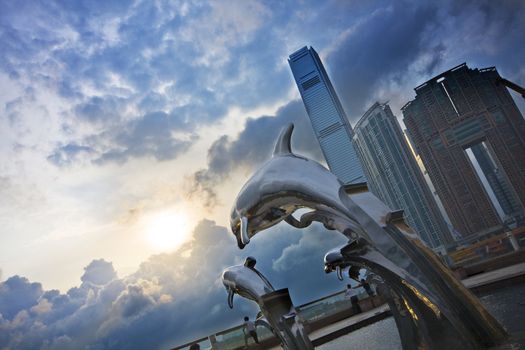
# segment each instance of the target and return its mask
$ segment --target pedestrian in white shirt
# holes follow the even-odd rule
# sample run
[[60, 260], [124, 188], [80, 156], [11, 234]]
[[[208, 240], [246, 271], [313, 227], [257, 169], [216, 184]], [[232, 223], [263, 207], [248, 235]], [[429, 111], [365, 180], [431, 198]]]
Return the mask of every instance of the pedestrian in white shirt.
[[245, 316], [244, 319], [244, 327], [243, 332], [247, 335], [246, 333], [252, 337], [257, 344], [259, 343], [255, 325], [254, 322], [250, 321], [248, 316]]
[[350, 284], [347, 284], [347, 289], [345, 292], [345, 297], [351, 301], [352, 307], [354, 314], [360, 313], [361, 309], [358, 303], [358, 299], [357, 292], [352, 288]]

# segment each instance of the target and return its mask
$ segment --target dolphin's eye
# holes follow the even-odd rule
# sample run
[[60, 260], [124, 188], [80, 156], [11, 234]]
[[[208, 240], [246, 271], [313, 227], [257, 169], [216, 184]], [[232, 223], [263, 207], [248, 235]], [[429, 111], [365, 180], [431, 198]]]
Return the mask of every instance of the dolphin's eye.
[[286, 211], [282, 209], [278, 208], [271, 208], [263, 218], [266, 221], [273, 221], [282, 217], [286, 214]]

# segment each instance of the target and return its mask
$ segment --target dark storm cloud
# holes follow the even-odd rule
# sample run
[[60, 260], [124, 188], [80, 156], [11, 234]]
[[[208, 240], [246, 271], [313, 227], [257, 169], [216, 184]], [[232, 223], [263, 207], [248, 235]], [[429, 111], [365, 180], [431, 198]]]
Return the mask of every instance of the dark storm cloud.
[[[390, 89], [389, 84], [394, 82], [401, 91], [389, 91], [392, 95], [381, 96], [386, 99], [397, 98], [396, 94], [401, 93], [404, 101], [399, 107], [413, 97], [413, 88], [442, 71], [447, 70], [465, 61], [476, 69], [478, 64], [489, 66], [495, 65], [502, 71], [512, 72], [513, 78], [519, 81], [525, 81], [525, 76], [521, 63], [525, 54], [525, 46], [517, 43], [521, 41], [522, 34], [525, 30], [525, 21], [521, 14], [525, 12], [525, 3], [518, 1], [505, 1], [500, 3], [491, 1], [427, 2], [396, 1], [379, 8], [360, 24], [356, 28], [326, 60], [334, 83], [352, 124], [361, 116], [381, 89]], [[414, 76], [421, 80], [413, 82]]]
[[[327, 63], [330, 68], [337, 89], [345, 109], [352, 123], [356, 121], [368, 107], [367, 104], [374, 92], [394, 74], [400, 76], [407, 73], [408, 68], [428, 47], [429, 43], [421, 41], [427, 27], [435, 25], [439, 3], [432, 3], [416, 2], [411, 4], [402, 1], [392, 3], [388, 6], [375, 12], [361, 24], [357, 26], [356, 31], [347, 38], [336, 51], [328, 57]], [[437, 66], [439, 59], [439, 50], [429, 67], [425, 67], [426, 73], [430, 73], [429, 68]], [[439, 36], [436, 41], [429, 45], [439, 45]]]
[[[16, 276], [0, 284], [0, 347], [22, 349], [75, 349], [79, 348], [100, 349], [141, 349], [168, 348], [177, 344], [207, 335], [240, 323], [244, 315], [254, 316], [257, 310], [254, 304], [236, 296], [233, 310], [229, 309], [226, 302], [226, 293], [220, 281], [220, 276], [223, 269], [231, 265], [241, 263], [246, 256], [254, 256], [258, 260], [257, 268], [267, 276], [276, 288], [289, 287], [294, 303], [300, 304], [344, 287], [334, 276], [325, 275], [322, 266], [322, 259], [325, 251], [346, 241], [343, 237], [322, 229], [321, 224], [303, 231], [281, 224], [253, 238], [253, 242], [242, 251], [237, 249], [233, 235], [211, 221], [203, 220], [195, 229], [193, 241], [187, 243], [173, 253], [157, 255], [142, 263], [140, 267], [133, 275], [123, 278], [117, 278], [112, 264], [101, 259], [92, 261], [86, 268], [81, 278], [82, 284], [63, 294], [55, 290], [43, 291], [41, 285]], [[292, 251], [302, 250], [309, 255], [308, 260]]]
[[296, 100], [279, 109], [275, 116], [263, 116], [255, 119], [249, 118], [246, 122], [243, 130], [234, 141], [229, 136], [224, 135], [214, 142], [208, 151], [208, 163], [206, 169], [202, 169], [192, 175], [188, 189], [189, 194], [202, 195], [207, 205], [212, 207], [215, 203], [216, 195], [213, 188], [225, 180], [237, 169], [252, 169], [270, 158], [277, 137], [282, 128], [289, 123], [294, 123], [295, 127], [292, 142], [293, 152], [306, 155], [315, 159], [321, 159], [322, 155], [317, 142], [314, 137], [308, 118], [305, 113], [304, 107], [301, 101]]

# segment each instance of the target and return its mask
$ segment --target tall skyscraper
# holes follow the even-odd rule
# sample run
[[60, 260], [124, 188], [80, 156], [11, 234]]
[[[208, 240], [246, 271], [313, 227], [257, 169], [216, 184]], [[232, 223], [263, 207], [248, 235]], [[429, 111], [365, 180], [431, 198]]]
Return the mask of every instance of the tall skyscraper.
[[303, 48], [290, 55], [288, 61], [306, 109], [311, 121], [312, 126], [330, 170], [345, 184], [353, 184], [367, 182], [352, 143], [352, 130], [345, 113], [320, 59], [314, 48]]
[[403, 107], [404, 120], [411, 139], [425, 166], [447, 213], [453, 225], [464, 235], [481, 234], [500, 231], [504, 225], [514, 226], [524, 224], [525, 213], [525, 122], [518, 108], [506, 88], [498, 83], [499, 75], [495, 67], [480, 69], [471, 69], [464, 63], [439, 75], [415, 88], [416, 98]]
[[453, 241], [446, 223], [441, 215], [416, 161], [409, 148], [401, 128], [396, 118], [387, 104], [381, 104], [376, 102], [363, 116], [354, 127], [354, 144], [367, 178], [369, 189], [392, 209], [403, 209], [408, 223], [426, 243], [433, 247], [449, 244]]

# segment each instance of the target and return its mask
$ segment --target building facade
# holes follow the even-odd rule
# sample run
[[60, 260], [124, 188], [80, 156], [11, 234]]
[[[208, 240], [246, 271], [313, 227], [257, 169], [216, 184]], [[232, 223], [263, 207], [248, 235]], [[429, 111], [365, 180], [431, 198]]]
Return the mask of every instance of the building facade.
[[359, 157], [367, 178], [369, 190], [388, 205], [392, 210], [403, 209], [407, 222], [419, 235], [424, 241], [432, 247], [449, 244], [453, 241], [448, 229], [447, 225], [442, 217], [417, 163], [408, 145], [398, 121], [387, 104], [381, 104], [376, 102], [363, 116], [354, 127], [354, 143]]
[[366, 182], [366, 179], [352, 143], [352, 130], [341, 104], [318, 55], [313, 48], [304, 47], [290, 55], [288, 61], [314, 131], [330, 170], [345, 184], [354, 184]]
[[464, 235], [483, 234], [499, 231], [507, 226], [513, 227], [524, 224], [525, 184], [525, 122], [518, 108], [506, 88], [498, 83], [499, 75], [495, 67], [480, 69], [470, 69], [466, 64], [462, 64], [439, 75], [415, 88], [416, 98], [408, 103], [402, 108], [406, 127], [411, 139], [425, 166], [441, 201], [454, 227]]

